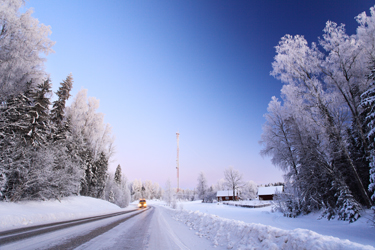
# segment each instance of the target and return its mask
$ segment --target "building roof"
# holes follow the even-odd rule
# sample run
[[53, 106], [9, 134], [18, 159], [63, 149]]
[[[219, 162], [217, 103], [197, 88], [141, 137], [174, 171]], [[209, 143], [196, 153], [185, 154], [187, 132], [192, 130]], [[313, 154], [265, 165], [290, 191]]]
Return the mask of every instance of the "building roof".
[[[217, 197], [222, 197], [233, 196], [233, 191], [231, 190], [225, 190], [223, 191], [217, 191]], [[235, 192], [235, 196], [237, 196], [237, 189]]]
[[258, 190], [258, 196], [261, 195], [272, 195], [276, 193], [276, 191], [278, 192], [282, 192], [283, 190], [283, 186], [272, 186], [268, 187], [259, 187]]

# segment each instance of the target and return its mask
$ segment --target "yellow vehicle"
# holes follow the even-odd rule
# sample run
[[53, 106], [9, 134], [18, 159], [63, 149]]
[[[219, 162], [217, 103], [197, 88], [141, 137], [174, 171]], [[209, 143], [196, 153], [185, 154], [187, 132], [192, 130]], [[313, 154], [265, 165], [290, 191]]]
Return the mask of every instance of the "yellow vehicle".
[[144, 199], [140, 199], [139, 202], [138, 207], [141, 208], [146, 208], [147, 206], [146, 200]]

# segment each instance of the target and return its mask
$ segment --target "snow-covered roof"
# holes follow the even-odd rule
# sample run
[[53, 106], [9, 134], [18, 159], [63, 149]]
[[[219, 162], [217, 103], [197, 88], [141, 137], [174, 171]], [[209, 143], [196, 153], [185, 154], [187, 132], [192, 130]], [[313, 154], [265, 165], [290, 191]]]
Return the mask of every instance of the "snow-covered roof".
[[272, 195], [276, 193], [276, 191], [281, 192], [283, 191], [283, 186], [272, 186], [268, 187], [259, 187], [258, 190], [258, 195]]
[[[233, 196], [233, 190], [226, 190], [222, 191], [217, 191], [217, 197], [220, 197]], [[235, 192], [235, 196], [237, 196], [237, 189]]]

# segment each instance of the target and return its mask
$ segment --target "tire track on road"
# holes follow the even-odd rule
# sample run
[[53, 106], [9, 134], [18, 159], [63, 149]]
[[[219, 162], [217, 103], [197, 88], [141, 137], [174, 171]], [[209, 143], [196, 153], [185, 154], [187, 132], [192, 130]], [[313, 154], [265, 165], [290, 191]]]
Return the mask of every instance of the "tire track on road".
[[[139, 209], [134, 209], [136, 210], [132, 210], [114, 213], [103, 215], [84, 218], [67, 221], [51, 223], [42, 225], [35, 226], [24, 228], [15, 229], [2, 232], [0, 232], [0, 245], [8, 244], [47, 233], [56, 231], [83, 224], [101, 220], [113, 217], [118, 216], [137, 211]], [[131, 216], [125, 218], [130, 218], [136, 215], [145, 211], [146, 210], [141, 210], [141, 211]]]

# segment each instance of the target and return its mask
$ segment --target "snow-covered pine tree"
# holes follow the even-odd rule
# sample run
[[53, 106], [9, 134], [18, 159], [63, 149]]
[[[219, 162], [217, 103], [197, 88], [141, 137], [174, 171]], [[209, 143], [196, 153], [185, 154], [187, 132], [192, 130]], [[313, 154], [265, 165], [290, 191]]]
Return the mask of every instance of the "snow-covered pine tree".
[[81, 159], [80, 163], [81, 169], [82, 169], [84, 174], [83, 175], [81, 179], [81, 189], [80, 194], [84, 196], [90, 196], [91, 193], [90, 190], [93, 181], [94, 182], [95, 182], [95, 178], [94, 174], [95, 170], [94, 162], [91, 151], [88, 149], [84, 147], [79, 152], [79, 158]]
[[108, 201], [112, 203], [115, 203], [115, 199], [114, 192], [111, 190], [110, 189], [109, 196], [109, 200]]
[[106, 183], [106, 179], [108, 178], [108, 157], [103, 153], [105, 152], [101, 152], [99, 159], [95, 162], [96, 168], [95, 177], [96, 179], [95, 192], [93, 193], [94, 197], [103, 199], [104, 195], [104, 191]]
[[27, 172], [26, 167], [28, 159], [26, 157], [27, 152], [25, 149], [26, 145], [26, 139], [25, 137], [30, 123], [29, 104], [30, 100], [25, 94], [19, 94], [18, 95], [9, 97], [6, 102], [6, 105], [2, 106], [0, 113], [0, 175], [2, 176], [0, 200], [12, 200], [14, 192], [25, 177], [25, 173]]
[[71, 90], [73, 85], [73, 79], [72, 74], [69, 74], [65, 80], [59, 85], [61, 85], [56, 93], [57, 97], [58, 95], [58, 100], [54, 101], [53, 103], [53, 107], [51, 111], [51, 119], [54, 123], [58, 124], [62, 122], [64, 120], [65, 116], [65, 108], [66, 102], [69, 98], [71, 96], [70, 93]]
[[337, 202], [336, 206], [338, 210], [337, 214], [339, 220], [349, 221], [351, 223], [357, 220], [360, 216], [361, 205], [355, 200], [351, 192], [348, 187], [344, 185], [339, 185], [340, 191], [337, 195]]
[[31, 119], [29, 128], [27, 133], [27, 137], [30, 141], [32, 145], [37, 147], [43, 145], [44, 147], [47, 143], [47, 138], [50, 134], [49, 108], [50, 104], [51, 84], [49, 78], [42, 83], [37, 85], [36, 89], [32, 89], [31, 94], [32, 99], [31, 106], [29, 109], [30, 119]]
[[69, 126], [70, 122], [66, 119], [65, 112], [65, 106], [67, 101], [71, 95], [70, 94], [73, 84], [73, 79], [72, 74], [69, 74], [65, 80], [61, 83], [59, 89], [56, 93], [59, 99], [53, 102], [53, 107], [50, 114], [51, 120], [53, 127], [52, 126], [53, 132], [53, 140], [57, 140], [66, 139], [68, 131], [70, 131]]
[[68, 149], [65, 143], [54, 143], [50, 145], [50, 149], [54, 150], [54, 166], [53, 170], [54, 176], [54, 180], [51, 184], [55, 186], [54, 190], [56, 198], [61, 199], [59, 198], [71, 195], [78, 195], [80, 190], [80, 182], [83, 171], [79, 167], [77, 159], [74, 157]]
[[[371, 64], [371, 73], [368, 78], [372, 80], [372, 84], [369, 87], [361, 96], [361, 105], [365, 111], [362, 113], [366, 114], [365, 122], [365, 126], [367, 126], [368, 130], [367, 136], [369, 143], [369, 154], [368, 159], [370, 163], [369, 166], [370, 167], [369, 172], [369, 184], [368, 189], [370, 193], [374, 205], [375, 202], [375, 59]], [[375, 213], [375, 207], [373, 204], [372, 208]], [[375, 214], [374, 216], [374, 222], [375, 220]]]
[[47, 139], [49, 131], [48, 108], [49, 100], [48, 98], [49, 82], [46, 81], [36, 89], [33, 89], [8, 100], [6, 107], [2, 110], [1, 115], [2, 124], [1, 129], [1, 137], [0, 141], [2, 149], [0, 153], [1, 168], [2, 175], [6, 177], [2, 187], [2, 198], [11, 201], [16, 201], [26, 199], [45, 199], [58, 198], [77, 193], [78, 175], [73, 163], [63, 147], [57, 147], [60, 145], [51, 145]]
[[121, 176], [121, 168], [120, 164], [119, 164], [116, 169], [114, 179], [115, 183], [120, 186], [121, 184], [122, 177]]

